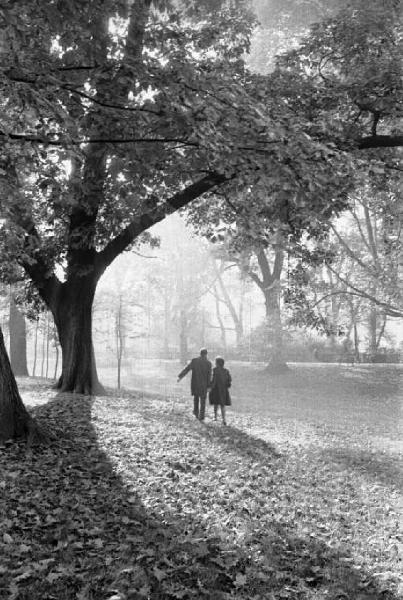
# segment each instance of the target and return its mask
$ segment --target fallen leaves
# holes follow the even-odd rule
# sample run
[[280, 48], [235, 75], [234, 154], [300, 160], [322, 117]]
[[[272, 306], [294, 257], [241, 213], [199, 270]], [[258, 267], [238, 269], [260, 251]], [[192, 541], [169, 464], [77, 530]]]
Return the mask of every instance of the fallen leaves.
[[340, 441], [339, 435], [317, 428], [314, 443], [295, 445], [287, 423], [276, 422], [282, 442], [274, 446], [269, 442], [273, 421], [233, 415], [234, 426], [223, 428], [212, 423], [204, 425], [188, 416], [188, 406], [178, 401], [176, 405], [149, 398], [86, 398], [63, 395], [36, 410], [39, 418], [61, 431], [58, 442], [43, 450], [27, 453], [23, 445], [15, 444], [0, 453], [1, 479], [0, 518], [0, 597], [9, 600], [118, 600], [177, 598], [301, 600], [354, 598], [363, 593], [375, 594], [382, 590], [382, 600], [393, 599], [398, 580], [397, 493], [380, 482], [374, 487], [372, 479], [328, 449]]

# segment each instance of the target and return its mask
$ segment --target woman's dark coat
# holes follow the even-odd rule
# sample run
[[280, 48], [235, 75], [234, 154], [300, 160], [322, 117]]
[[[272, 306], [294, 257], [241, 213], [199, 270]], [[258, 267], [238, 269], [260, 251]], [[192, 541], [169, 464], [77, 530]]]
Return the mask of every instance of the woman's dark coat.
[[229, 392], [229, 387], [231, 387], [231, 376], [229, 372], [226, 368], [222, 367], [215, 367], [213, 370], [213, 376], [211, 386], [211, 390], [209, 394], [209, 403], [212, 405], [219, 405], [223, 406], [227, 405], [231, 405], [231, 400]]

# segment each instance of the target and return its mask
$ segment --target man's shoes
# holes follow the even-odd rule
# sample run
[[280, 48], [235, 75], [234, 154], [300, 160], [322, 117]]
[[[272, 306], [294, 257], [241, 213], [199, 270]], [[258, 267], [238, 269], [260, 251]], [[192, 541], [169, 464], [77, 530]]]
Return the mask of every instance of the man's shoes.
[[226, 426], [227, 426], [227, 424], [225, 420], [223, 420], [223, 425]]

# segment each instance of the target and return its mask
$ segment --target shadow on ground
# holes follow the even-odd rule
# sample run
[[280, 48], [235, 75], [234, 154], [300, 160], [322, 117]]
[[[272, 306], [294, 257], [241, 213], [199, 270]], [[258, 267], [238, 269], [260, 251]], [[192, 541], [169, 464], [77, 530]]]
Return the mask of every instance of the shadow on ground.
[[[1, 558], [6, 569], [1, 570], [0, 597], [15, 600], [47, 600], [168, 599], [206, 598], [218, 600], [226, 598], [339, 598], [398, 600], [393, 594], [381, 593], [375, 580], [350, 565], [350, 559], [309, 537], [296, 536], [292, 523], [286, 527], [273, 520], [271, 529], [258, 534], [242, 548], [233, 544], [229, 546], [193, 522], [191, 516], [166, 513], [163, 517], [141, 501], [135, 487], [127, 485], [99, 444], [92, 420], [92, 399], [62, 394], [33, 411], [39, 421], [51, 425], [58, 434], [58, 440], [50, 447], [28, 452], [23, 445], [13, 445], [4, 452], [6, 492], [0, 501], [13, 541], [7, 544], [7, 554]], [[196, 437], [218, 440], [224, 451], [242, 454], [252, 461], [264, 464], [275, 459], [275, 449], [261, 440], [251, 437], [233, 427], [223, 429], [200, 425], [183, 416], [182, 426], [194, 427]], [[256, 547], [267, 570], [252, 564], [249, 550]], [[170, 427], [179, 422], [173, 413], [162, 417]], [[245, 580], [243, 574], [256, 566], [254, 580]], [[148, 413], [148, 419], [158, 418]]]
[[358, 475], [367, 479], [370, 478], [375, 482], [395, 489], [398, 491], [403, 491], [403, 475], [400, 458], [372, 451], [357, 450], [350, 447], [348, 450], [337, 448], [328, 448], [323, 451], [323, 456], [325, 460], [330, 460], [334, 463], [337, 463], [344, 469], [354, 470]]

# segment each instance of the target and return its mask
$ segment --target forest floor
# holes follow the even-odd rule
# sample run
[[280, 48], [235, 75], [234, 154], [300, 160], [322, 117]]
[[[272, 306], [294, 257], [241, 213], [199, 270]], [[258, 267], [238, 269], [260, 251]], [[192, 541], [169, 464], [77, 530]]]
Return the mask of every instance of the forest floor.
[[0, 598], [10, 600], [114, 600], [205, 598], [215, 600], [234, 598], [256, 600], [396, 600], [403, 597], [402, 562], [402, 532], [399, 527], [402, 504], [401, 388], [402, 366], [293, 365], [289, 374], [271, 377], [259, 366], [233, 365], [233, 402], [226, 427], [211, 420], [211, 408], [204, 425], [192, 418], [187, 379], [175, 385], [178, 364], [143, 362], [138, 368], [137, 389], [94, 398], [55, 393], [44, 380], [24, 379], [18, 381], [24, 401], [40, 422], [58, 434], [49, 447], [28, 449], [22, 444], [10, 444], [0, 450]]

